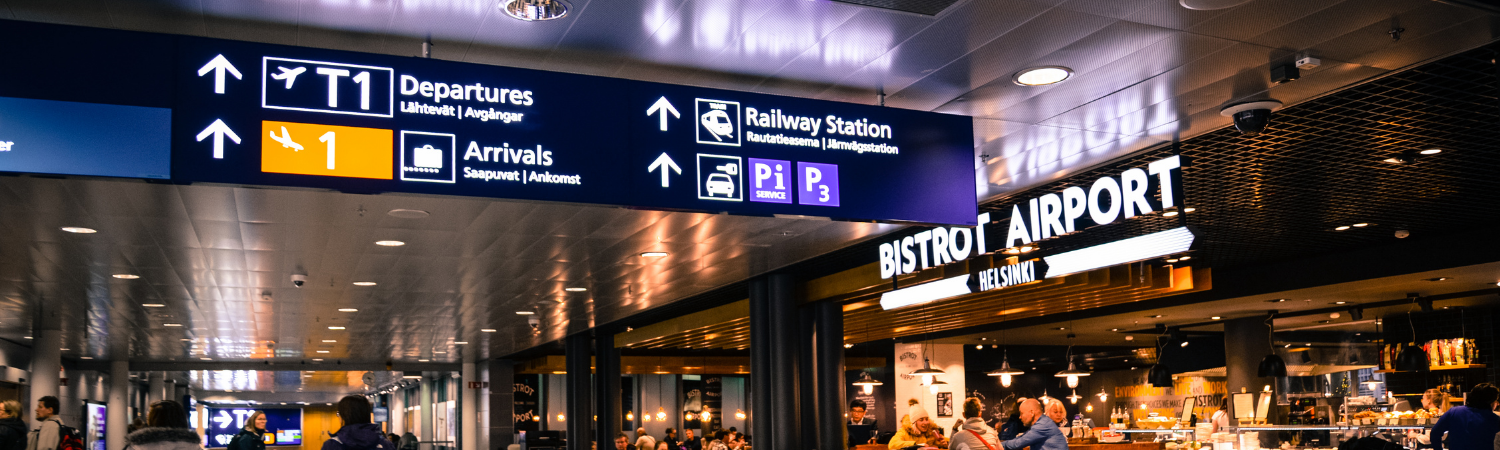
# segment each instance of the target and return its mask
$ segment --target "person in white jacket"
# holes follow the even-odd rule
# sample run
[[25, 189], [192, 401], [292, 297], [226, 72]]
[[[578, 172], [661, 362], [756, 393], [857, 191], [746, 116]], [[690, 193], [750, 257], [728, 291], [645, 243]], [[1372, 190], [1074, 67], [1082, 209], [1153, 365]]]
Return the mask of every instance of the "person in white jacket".
[[978, 398], [970, 397], [965, 400], [962, 406], [962, 414], [964, 418], [961, 429], [954, 433], [948, 450], [1001, 450], [1001, 445], [996, 431], [985, 423], [982, 416], [983, 406]]

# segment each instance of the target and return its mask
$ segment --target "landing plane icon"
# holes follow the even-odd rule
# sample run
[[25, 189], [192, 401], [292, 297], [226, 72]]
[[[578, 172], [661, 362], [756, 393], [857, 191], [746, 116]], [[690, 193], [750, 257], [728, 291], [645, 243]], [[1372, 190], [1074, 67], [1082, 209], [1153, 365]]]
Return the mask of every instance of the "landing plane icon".
[[285, 80], [286, 84], [286, 89], [291, 89], [298, 75], [302, 74], [306, 71], [306, 67], [299, 67], [295, 69], [289, 69], [279, 66], [277, 67], [282, 72], [278, 74], [270, 74], [271, 78], [278, 80]]
[[281, 136], [276, 135], [275, 131], [271, 131], [269, 132], [271, 139], [282, 144], [283, 148], [291, 148], [295, 151], [300, 151], [304, 149], [303, 146], [295, 142], [290, 138], [289, 133], [284, 126], [281, 129]]

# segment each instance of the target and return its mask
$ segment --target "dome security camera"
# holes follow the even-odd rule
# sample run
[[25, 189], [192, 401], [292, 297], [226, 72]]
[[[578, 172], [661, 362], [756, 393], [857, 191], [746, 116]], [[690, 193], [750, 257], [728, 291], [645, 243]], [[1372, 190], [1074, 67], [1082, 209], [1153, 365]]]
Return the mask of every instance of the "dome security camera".
[[1406, 238], [1410, 236], [1410, 232], [1407, 230], [1396, 230], [1393, 235], [1397, 238]]
[[303, 274], [291, 274], [290, 278], [295, 287], [299, 288], [303, 286], [307, 280], [307, 275]]
[[528, 325], [534, 330], [539, 330], [541, 325], [541, 321], [539, 317], [533, 315], [528, 317], [527, 320]]
[[1265, 131], [1270, 123], [1271, 112], [1283, 105], [1279, 100], [1259, 100], [1230, 105], [1221, 109], [1220, 114], [1227, 117], [1231, 117], [1235, 128], [1246, 136], [1256, 136]]

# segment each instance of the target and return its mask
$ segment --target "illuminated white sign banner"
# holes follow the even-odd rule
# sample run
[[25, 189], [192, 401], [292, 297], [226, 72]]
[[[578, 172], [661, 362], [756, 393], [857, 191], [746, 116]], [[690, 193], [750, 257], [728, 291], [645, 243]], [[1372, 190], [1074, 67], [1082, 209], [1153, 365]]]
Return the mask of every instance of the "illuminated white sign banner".
[[971, 289], [968, 285], [970, 275], [965, 274], [907, 288], [894, 290], [882, 294], [881, 303], [883, 309], [888, 310], [931, 302], [937, 300], [972, 293]]
[[1131, 263], [1187, 251], [1194, 240], [1194, 235], [1186, 226], [1169, 230], [1049, 256], [1043, 258], [1048, 266], [1048, 278], [1062, 276], [1115, 265]]

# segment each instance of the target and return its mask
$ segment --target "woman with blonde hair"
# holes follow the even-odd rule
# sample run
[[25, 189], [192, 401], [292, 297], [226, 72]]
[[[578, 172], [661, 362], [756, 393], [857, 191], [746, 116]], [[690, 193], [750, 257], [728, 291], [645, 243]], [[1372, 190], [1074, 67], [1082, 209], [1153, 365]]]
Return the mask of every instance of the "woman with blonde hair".
[[[1423, 394], [1421, 400], [1422, 405], [1421, 408], [1425, 410], [1437, 410], [1437, 414], [1432, 416], [1434, 418], [1439, 417], [1448, 411], [1451, 407], [1450, 396], [1446, 392], [1436, 389], [1427, 389]], [[1408, 437], [1415, 439], [1418, 443], [1417, 448], [1434, 448], [1431, 439], [1430, 428], [1426, 429], [1408, 431]]]
[[16, 400], [6, 400], [0, 403], [0, 450], [25, 450], [27, 446], [27, 437], [28, 433], [27, 426], [22, 417], [23, 413], [21, 404]]
[[266, 432], [267, 417], [263, 411], [254, 411], [247, 420], [244, 427], [240, 431], [231, 441], [228, 446], [228, 450], [265, 450], [264, 436]]

